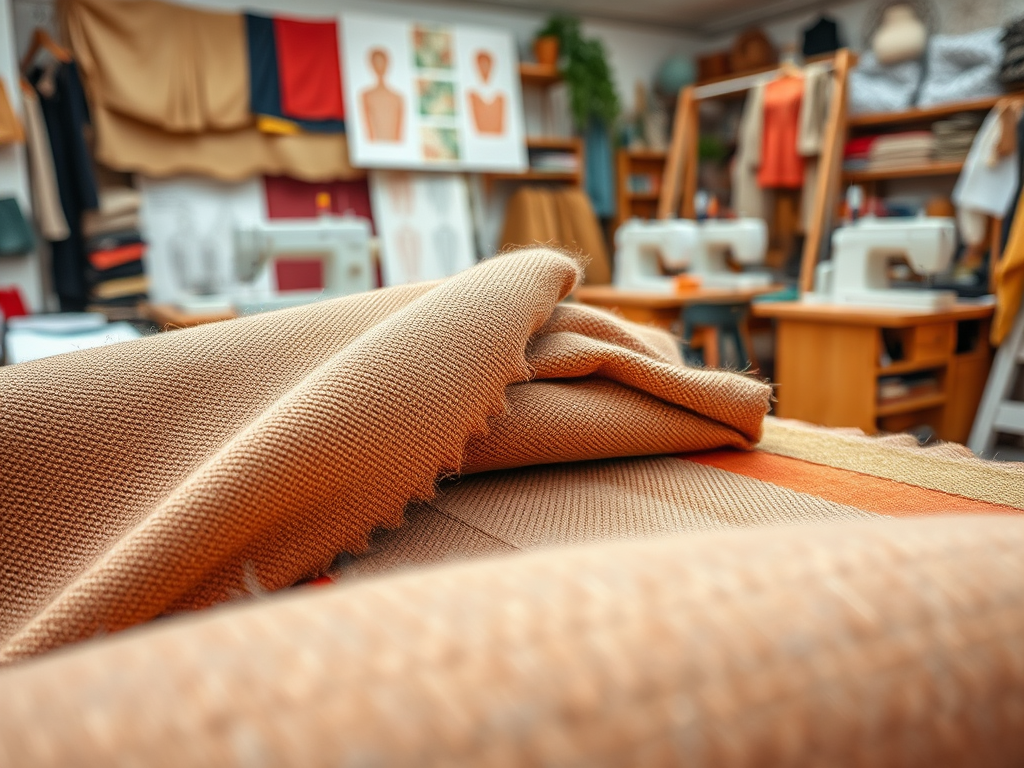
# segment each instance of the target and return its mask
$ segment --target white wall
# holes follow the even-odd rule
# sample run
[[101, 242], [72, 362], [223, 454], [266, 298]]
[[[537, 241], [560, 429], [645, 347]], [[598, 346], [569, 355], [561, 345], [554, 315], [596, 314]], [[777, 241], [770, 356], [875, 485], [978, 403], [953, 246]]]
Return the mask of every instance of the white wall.
[[[43, 293], [38, 253], [24, 256], [0, 258], [0, 287], [14, 285], [19, 288], [25, 300], [34, 311], [43, 309]], [[0, 147], [0, 198], [16, 197], [26, 217], [31, 217], [31, 205], [24, 145]], [[0, 0], [0, 73], [17, 114], [22, 115], [21, 97], [12, 12], [10, 0]]]

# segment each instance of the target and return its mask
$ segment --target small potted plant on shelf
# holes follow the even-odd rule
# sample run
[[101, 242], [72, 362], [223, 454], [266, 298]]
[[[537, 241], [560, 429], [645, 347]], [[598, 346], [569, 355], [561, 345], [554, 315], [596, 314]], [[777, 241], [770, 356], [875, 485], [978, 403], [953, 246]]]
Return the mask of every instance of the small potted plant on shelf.
[[[555, 40], [555, 58], [562, 60], [561, 74], [568, 87], [572, 116], [577, 126], [584, 130], [593, 120], [604, 126], [611, 125], [619, 114], [619, 104], [605, 50], [601, 40], [583, 38], [579, 19], [567, 15], [557, 14], [550, 17], [544, 27], [538, 31], [535, 41], [535, 50], [539, 63], [543, 64], [539, 42], [551, 37]], [[544, 55], [550, 55], [550, 50], [545, 50]]]

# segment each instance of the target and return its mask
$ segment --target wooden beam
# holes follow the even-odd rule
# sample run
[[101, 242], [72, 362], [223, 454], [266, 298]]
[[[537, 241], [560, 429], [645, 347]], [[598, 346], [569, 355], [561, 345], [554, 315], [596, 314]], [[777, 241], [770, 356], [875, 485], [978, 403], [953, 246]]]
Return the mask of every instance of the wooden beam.
[[810, 292], [813, 288], [815, 270], [820, 257], [824, 240], [831, 235], [833, 219], [841, 180], [842, 154], [846, 138], [847, 126], [848, 75], [852, 64], [852, 54], [844, 49], [835, 54], [834, 79], [822, 151], [819, 161], [820, 165], [809, 230], [806, 234], [802, 258], [799, 285], [801, 293]]
[[681, 190], [682, 172], [685, 165], [692, 164], [694, 159], [687, 155], [688, 142], [686, 136], [690, 120], [689, 115], [695, 112], [696, 108], [693, 87], [685, 87], [680, 92], [677, 102], [672, 138], [667, 157], [661, 186], [657, 212], [657, 219], [670, 219], [679, 206]]

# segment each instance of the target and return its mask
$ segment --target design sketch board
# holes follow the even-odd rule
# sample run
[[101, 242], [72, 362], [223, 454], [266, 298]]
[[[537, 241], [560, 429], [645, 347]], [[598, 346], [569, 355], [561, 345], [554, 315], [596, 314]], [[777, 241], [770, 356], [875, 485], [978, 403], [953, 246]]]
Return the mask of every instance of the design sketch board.
[[528, 166], [516, 48], [512, 36], [505, 31], [459, 25], [441, 26], [353, 13], [342, 15], [340, 28], [350, 160], [355, 167], [461, 171], [524, 171]]
[[470, 267], [475, 263], [472, 223], [465, 177], [454, 174], [434, 174], [392, 171], [375, 171], [370, 174], [371, 199], [375, 224], [381, 243], [381, 264], [384, 285], [388, 286], [445, 278]]

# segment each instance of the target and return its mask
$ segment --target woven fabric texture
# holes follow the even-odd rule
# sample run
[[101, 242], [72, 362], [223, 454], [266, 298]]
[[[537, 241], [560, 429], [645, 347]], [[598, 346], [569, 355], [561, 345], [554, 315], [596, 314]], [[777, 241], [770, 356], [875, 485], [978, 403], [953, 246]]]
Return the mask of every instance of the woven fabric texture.
[[366, 580], [346, 587], [308, 588], [280, 597], [155, 624], [10, 668], [0, 678], [0, 765], [560, 766], [1020, 766], [1024, 753], [1024, 517], [980, 517], [842, 523], [697, 534], [549, 550]]
[[0, 461], [5, 489], [0, 498], [0, 663], [21, 659], [79, 640], [129, 627], [164, 614], [208, 606], [254, 589], [275, 590], [324, 572], [339, 552], [361, 553], [373, 529], [398, 527], [408, 501], [431, 498], [439, 476], [560, 462], [731, 447], [749, 449], [759, 440], [770, 387], [737, 374], [684, 368], [668, 338], [586, 307], [559, 304], [580, 278], [578, 263], [551, 250], [533, 249], [491, 259], [443, 283], [394, 288], [0, 369]]

